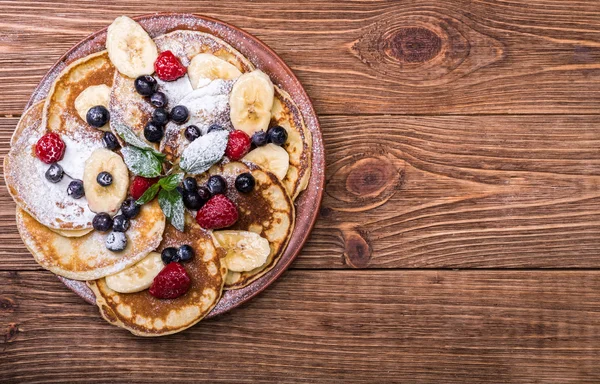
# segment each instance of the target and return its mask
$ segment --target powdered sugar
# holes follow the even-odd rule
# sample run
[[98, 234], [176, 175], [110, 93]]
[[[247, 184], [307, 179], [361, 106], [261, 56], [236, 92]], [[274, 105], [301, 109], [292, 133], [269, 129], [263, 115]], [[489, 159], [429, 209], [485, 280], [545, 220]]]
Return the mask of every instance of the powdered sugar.
[[222, 158], [224, 154], [227, 145], [229, 132], [222, 130], [211, 132], [197, 139], [188, 146], [183, 152], [181, 156], [180, 167], [188, 173], [193, 174], [200, 174], [208, 170], [214, 164]]
[[159, 91], [163, 92], [167, 97], [169, 110], [175, 106], [178, 105], [181, 100], [193, 90], [191, 83], [187, 74], [185, 76], [174, 81], [166, 81], [160, 80], [157, 76], [156, 79], [159, 85]]

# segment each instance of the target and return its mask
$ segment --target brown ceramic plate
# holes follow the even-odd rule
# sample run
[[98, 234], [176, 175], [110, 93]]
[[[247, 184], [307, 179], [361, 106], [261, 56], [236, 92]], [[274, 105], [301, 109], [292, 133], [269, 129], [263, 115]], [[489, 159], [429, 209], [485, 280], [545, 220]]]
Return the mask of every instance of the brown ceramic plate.
[[[152, 14], [134, 18], [154, 37], [178, 29], [195, 30], [210, 33], [224, 40], [238, 50], [258, 67], [269, 75], [274, 82], [289, 93], [300, 109], [308, 129], [312, 132], [313, 144], [312, 172], [308, 188], [296, 199], [296, 225], [288, 246], [284, 254], [278, 263], [272, 270], [246, 288], [225, 292], [219, 303], [207, 317], [214, 317], [240, 305], [260, 293], [281, 275], [296, 257], [306, 241], [317, 217], [323, 193], [325, 160], [322, 139], [318, 119], [308, 96], [300, 83], [291, 70], [276, 53], [255, 37], [233, 26], [212, 18], [188, 14]], [[91, 35], [69, 50], [49, 71], [35, 90], [27, 106], [28, 109], [32, 104], [45, 98], [55, 78], [69, 63], [95, 52], [105, 49], [106, 28]], [[65, 285], [91, 304], [95, 303], [94, 295], [84, 282], [71, 280], [59, 277]]]

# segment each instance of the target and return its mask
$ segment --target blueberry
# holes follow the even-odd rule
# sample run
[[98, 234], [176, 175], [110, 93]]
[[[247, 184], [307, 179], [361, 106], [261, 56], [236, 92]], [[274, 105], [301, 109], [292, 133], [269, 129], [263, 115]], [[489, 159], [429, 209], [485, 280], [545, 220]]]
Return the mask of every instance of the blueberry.
[[129, 219], [133, 219], [134, 218], [138, 215], [140, 211], [140, 207], [136, 202], [136, 201], [133, 197], [129, 197], [122, 203], [121, 207], [121, 211], [123, 215]]
[[157, 143], [155, 142], [160, 142], [163, 136], [164, 132], [163, 133], [163, 128], [155, 124], [151, 121], [146, 124], [146, 125], [144, 129], [144, 137], [150, 142]]
[[287, 140], [288, 134], [287, 136], [287, 132], [283, 127], [279, 126], [275, 126], [275, 127], [270, 128], [267, 133], [269, 142], [280, 146], [284, 144]]
[[207, 201], [211, 198], [211, 194], [208, 188], [201, 186], [202, 187], [198, 187], [197, 193], [198, 193], [201, 199]]
[[120, 147], [120, 145], [115, 135], [111, 132], [108, 132], [108, 131], [103, 133], [102, 140], [105, 147], [110, 150], [114, 150]]
[[177, 251], [177, 256], [178, 254], [179, 261], [184, 262], [191, 260], [194, 256], [194, 252], [193, 248], [189, 245], [182, 245]]
[[209, 132], [224, 130], [224, 129], [221, 125], [217, 124], [213, 124], [209, 126], [207, 133], [211, 133]]
[[189, 120], [189, 112], [187, 108], [184, 106], [180, 105], [172, 108], [170, 115], [171, 115], [171, 119], [176, 123], [178, 124], [182, 124]]
[[99, 185], [106, 187], [111, 185], [113, 181], [113, 179], [112, 175], [108, 172], [105, 172], [105, 171], [98, 174], [96, 179]]
[[113, 223], [113, 221], [109, 214], [105, 213], [99, 213], [94, 216], [92, 223], [94, 229], [102, 232], [107, 231], [112, 227]]
[[214, 175], [209, 178], [207, 183], [207, 187], [211, 194], [214, 195], [221, 194], [225, 193], [225, 192], [227, 188], [227, 184], [224, 178], [218, 175]]
[[108, 122], [110, 118], [110, 114], [108, 110], [102, 105], [98, 105], [93, 107], [89, 109], [86, 115], [86, 120], [89, 125], [96, 128], [99, 128], [103, 126]]
[[178, 262], [179, 260], [177, 249], [173, 247], [169, 247], [164, 249], [161, 253], [161, 258], [164, 264], [168, 264], [172, 262]]
[[268, 142], [268, 136], [266, 132], [262, 130], [261, 130], [254, 133], [251, 139], [253, 144], [258, 147], [266, 145]]
[[197, 210], [201, 208], [204, 204], [206, 201], [201, 199], [198, 193], [196, 192], [184, 191], [182, 196], [185, 207], [192, 210]]
[[63, 178], [64, 174], [64, 170], [63, 169], [59, 164], [55, 163], [48, 168], [48, 169], [45, 173], [45, 175], [46, 179], [52, 183], [56, 183], [60, 182]]
[[157, 81], [153, 77], [149, 75], [145, 75], [137, 78], [134, 83], [136, 91], [143, 96], [149, 96], [156, 92], [158, 85]]
[[177, 186], [176, 189], [178, 193], [182, 196], [184, 195], [185, 191], [183, 187], [181, 186]]
[[243, 173], [239, 175], [238, 175], [235, 181], [235, 186], [238, 191], [244, 193], [248, 193], [252, 191], [254, 189], [255, 185], [255, 180], [252, 174], [250, 173]]
[[118, 232], [125, 232], [129, 229], [130, 225], [130, 221], [129, 220], [124, 214], [116, 215], [113, 219], [113, 231]]
[[72, 180], [68, 186], [67, 191], [68, 195], [75, 199], [79, 199], [85, 195], [85, 193], [82, 180]]
[[154, 106], [158, 108], [162, 108], [166, 106], [167, 104], [167, 99], [166, 95], [162, 92], [156, 92], [151, 95], [150, 99], [150, 103]]
[[188, 177], [184, 179], [182, 184], [185, 191], [194, 192], [198, 191], [198, 187], [196, 179], [193, 177]]
[[184, 134], [187, 140], [191, 142], [195, 140], [201, 136], [201, 132], [199, 128], [198, 127], [194, 125], [189, 125], [185, 130]]
[[152, 116], [152, 120], [154, 124], [159, 126], [163, 126], [167, 124], [169, 119], [169, 115], [167, 111], [163, 108], [159, 108], [155, 109]]
[[113, 252], [117, 252], [122, 251], [126, 248], [127, 244], [127, 238], [124, 232], [116, 232], [112, 231], [107, 237], [105, 243], [106, 248]]

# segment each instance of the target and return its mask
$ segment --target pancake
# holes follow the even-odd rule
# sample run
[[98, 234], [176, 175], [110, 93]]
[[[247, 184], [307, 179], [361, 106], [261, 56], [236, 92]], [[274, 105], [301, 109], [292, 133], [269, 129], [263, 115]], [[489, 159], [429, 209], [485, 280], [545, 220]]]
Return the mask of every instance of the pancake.
[[[237, 222], [226, 230], [239, 230], [255, 232], [268, 240], [271, 250], [266, 262], [263, 266], [247, 272], [228, 272], [225, 289], [236, 289], [244, 287], [269, 271], [278, 261], [286, 247], [293, 230], [295, 219], [294, 205], [285, 188], [275, 175], [265, 171], [254, 165], [249, 166], [239, 162], [233, 162], [219, 166], [215, 166], [209, 171], [210, 175], [221, 175], [226, 179], [228, 186], [226, 194], [238, 207], [239, 217]], [[240, 173], [251, 172], [255, 179], [256, 185], [253, 191], [249, 193], [239, 193], [234, 186], [235, 179]], [[204, 184], [209, 176], [205, 175], [198, 178], [199, 185]]]
[[18, 230], [26, 246], [40, 265], [58, 275], [75, 280], [88, 280], [97, 279], [120, 271], [136, 263], [142, 259], [160, 244], [165, 226], [165, 218], [159, 206], [157, 200], [142, 207], [138, 216], [131, 220], [131, 225], [126, 234], [128, 241], [127, 247], [121, 252], [111, 252], [105, 246], [105, 239], [108, 233], [94, 231], [82, 237], [72, 238], [61, 236], [38, 222], [31, 216], [21, 209], [17, 209], [16, 217]]
[[129, 294], [115, 292], [108, 287], [104, 279], [87, 282], [96, 297], [96, 303], [102, 315], [109, 323], [126, 329], [138, 336], [159, 336], [175, 333], [185, 329], [195, 324], [208, 314], [217, 303], [221, 296], [226, 268], [221, 265], [220, 260], [221, 254], [213, 243], [210, 233], [200, 228], [190, 216], [186, 214], [186, 230], [183, 234], [169, 224], [166, 228], [163, 240], [157, 250], [159, 252], [168, 247], [178, 247], [185, 244], [189, 244], [194, 248], [195, 256], [190, 262], [182, 263], [192, 281], [191, 286], [187, 293], [175, 299], [158, 299], [149, 294], [148, 290]]

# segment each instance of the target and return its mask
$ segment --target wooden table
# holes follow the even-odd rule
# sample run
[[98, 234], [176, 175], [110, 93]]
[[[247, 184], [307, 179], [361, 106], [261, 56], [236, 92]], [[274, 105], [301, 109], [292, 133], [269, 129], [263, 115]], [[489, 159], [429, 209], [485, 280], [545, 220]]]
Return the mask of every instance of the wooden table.
[[18, 236], [14, 220], [14, 204], [3, 186], [0, 190], [0, 330], [0, 382], [168, 382], [172, 381], [362, 383], [407, 382], [575, 382], [600, 380], [600, 40], [600, 3], [596, 0], [461, 1], [455, 0], [356, 1], [208, 1], [140, 0], [132, 1], [0, 1], [0, 150], [6, 155], [10, 136], [32, 90], [55, 60], [81, 38], [109, 24], [114, 17], [162, 11], [203, 13], [241, 27], [268, 43], [292, 68], [308, 90], [320, 117], [327, 153], [327, 187], [319, 219], [308, 244], [290, 270], [268, 290], [243, 307], [177, 335], [156, 339], [137, 338], [102, 321], [96, 308], [85, 303], [35, 263]]

